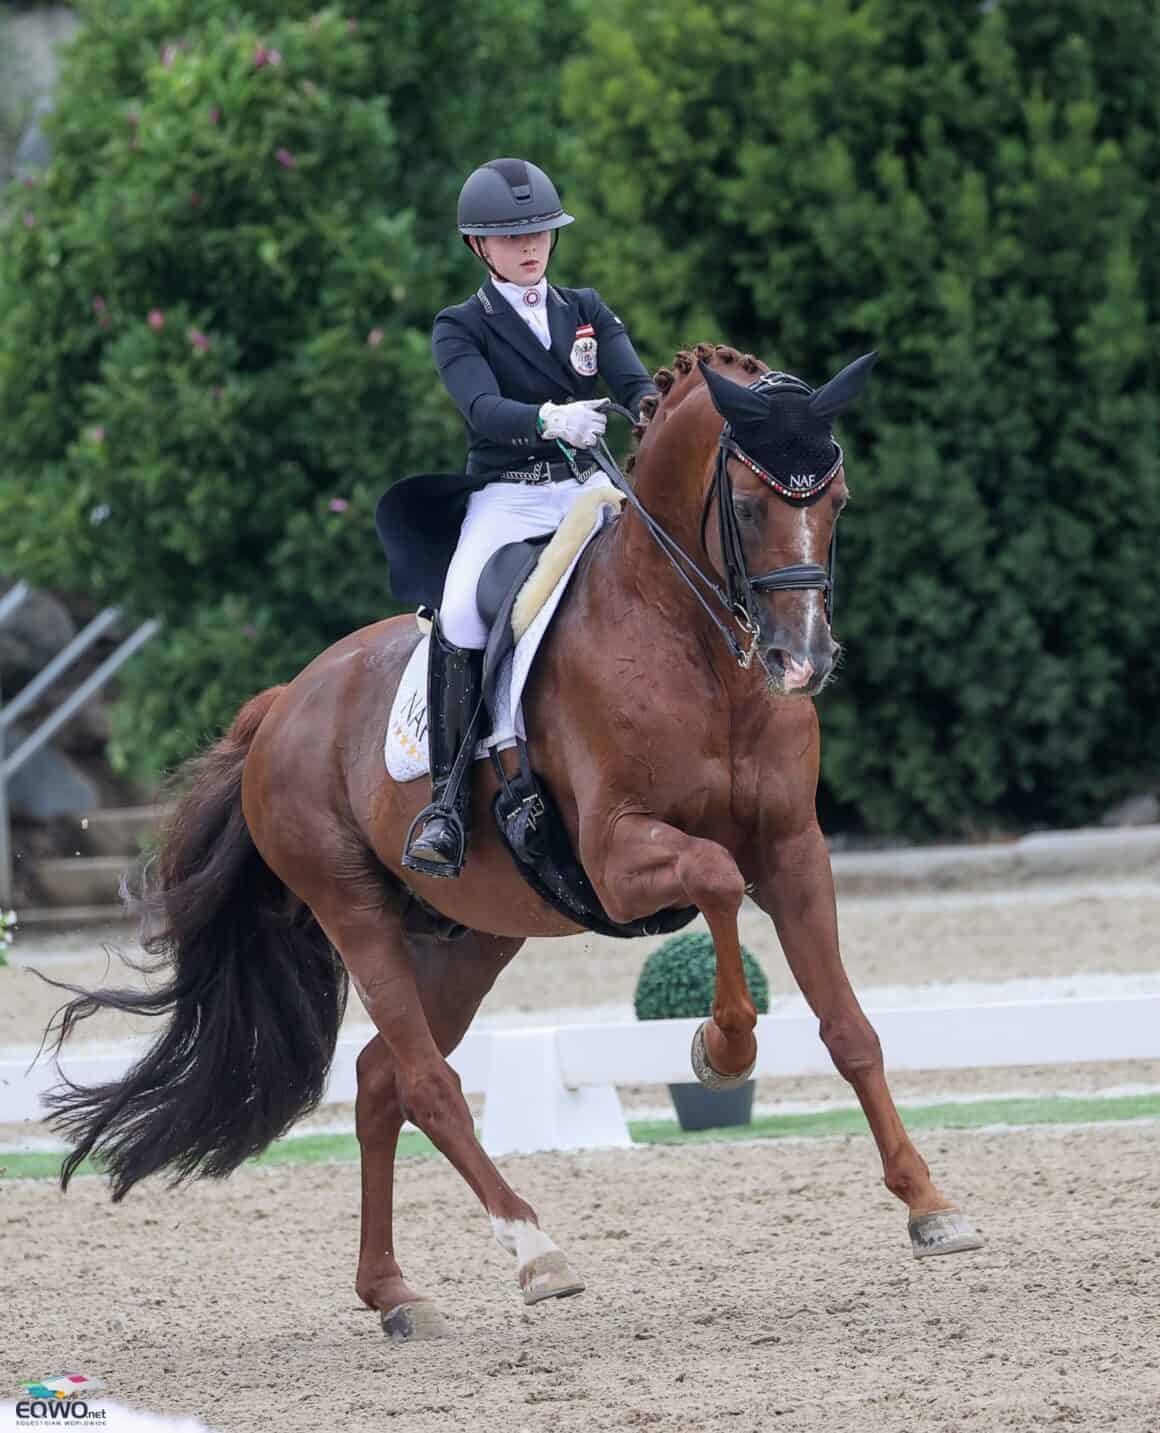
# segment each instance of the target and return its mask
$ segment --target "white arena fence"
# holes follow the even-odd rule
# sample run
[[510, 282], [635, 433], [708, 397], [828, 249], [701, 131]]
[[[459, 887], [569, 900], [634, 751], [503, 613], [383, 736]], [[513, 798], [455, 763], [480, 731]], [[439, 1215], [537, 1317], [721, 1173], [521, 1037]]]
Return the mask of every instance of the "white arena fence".
[[[626, 1146], [631, 1143], [616, 1086], [677, 1083], [692, 1079], [688, 1054], [698, 1019], [580, 1024], [471, 1032], [450, 1059], [468, 1095], [483, 1095], [482, 1143], [491, 1155]], [[940, 1071], [1160, 1058], [1160, 994], [1128, 997], [1047, 1000], [869, 1011], [891, 1071]], [[758, 1077], [829, 1075], [834, 1070], [812, 1015], [772, 1015], [758, 1019]], [[32, 1052], [0, 1051], [0, 1124], [40, 1119], [42, 1094], [60, 1078], [55, 1063], [43, 1057], [29, 1069]], [[92, 1084], [116, 1079], [145, 1047], [145, 1042], [123, 1042], [113, 1046], [78, 1046], [64, 1052], [61, 1067], [74, 1082]], [[347, 1103], [356, 1099], [356, 1056], [374, 1031], [367, 1026], [340, 1038], [323, 1103]]]

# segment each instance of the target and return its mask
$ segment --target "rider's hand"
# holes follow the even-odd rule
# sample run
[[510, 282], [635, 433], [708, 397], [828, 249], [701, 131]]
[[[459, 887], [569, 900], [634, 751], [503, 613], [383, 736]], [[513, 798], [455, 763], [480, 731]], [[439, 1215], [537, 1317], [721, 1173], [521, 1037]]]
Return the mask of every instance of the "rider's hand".
[[561, 439], [573, 447], [588, 448], [593, 446], [606, 429], [608, 419], [603, 411], [609, 400], [602, 399], [582, 400], [560, 405], [545, 401], [539, 410], [541, 435], [546, 439]]

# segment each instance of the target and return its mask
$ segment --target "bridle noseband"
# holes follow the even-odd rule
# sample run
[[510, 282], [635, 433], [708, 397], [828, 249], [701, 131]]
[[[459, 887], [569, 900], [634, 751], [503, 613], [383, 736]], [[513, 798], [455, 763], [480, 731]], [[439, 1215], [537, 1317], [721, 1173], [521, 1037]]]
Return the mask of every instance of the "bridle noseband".
[[[700, 528], [701, 545], [706, 554], [705, 535], [710, 512], [716, 502], [724, 573], [724, 587], [711, 577], [642, 506], [602, 439], [587, 453], [645, 522], [646, 527], [721, 634], [741, 667], [748, 670], [757, 654], [759, 619], [754, 597], [767, 592], [822, 590], [828, 625], [832, 620], [835, 581], [836, 529], [832, 536], [826, 565], [801, 563], [774, 569], [758, 577], [749, 577], [733, 497], [733, 484], [728, 470], [729, 458], [737, 458], [780, 497], [795, 506], [810, 506], [827, 491], [843, 464], [842, 450], [835, 441], [836, 459], [824, 475], [797, 475], [787, 484], [768, 471], [736, 443], [731, 425], [726, 421], [719, 438], [713, 477], [706, 496]], [[749, 387], [792, 387], [807, 393], [812, 391], [793, 376], [770, 370]], [[740, 643], [694, 585], [697, 579], [739, 627], [745, 640]], [[609, 409], [635, 424], [635, 417], [624, 407], [610, 402]], [[573, 455], [561, 444], [571, 463]]]
[[837, 527], [833, 532], [826, 564], [802, 563], [784, 566], [752, 578], [748, 574], [736, 512], [733, 503], [733, 486], [728, 470], [729, 457], [737, 458], [784, 500], [798, 507], [811, 506], [827, 491], [843, 464], [843, 451], [835, 441], [836, 458], [829, 469], [819, 478], [806, 474], [797, 489], [781, 482], [735, 442], [731, 426], [726, 422], [719, 439], [714, 475], [707, 494], [701, 525], [701, 544], [705, 548], [705, 534], [710, 511], [716, 501], [728, 604], [735, 615], [743, 612], [750, 625], [756, 628], [757, 614], [752, 598], [762, 593], [797, 590], [823, 590], [827, 623], [832, 622]]

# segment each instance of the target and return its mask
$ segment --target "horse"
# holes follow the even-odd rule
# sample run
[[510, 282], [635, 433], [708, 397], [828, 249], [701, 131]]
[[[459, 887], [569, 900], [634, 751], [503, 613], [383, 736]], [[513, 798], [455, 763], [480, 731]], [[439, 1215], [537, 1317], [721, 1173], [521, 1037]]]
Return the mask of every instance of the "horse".
[[[51, 1121], [73, 1144], [60, 1173], [63, 1188], [86, 1155], [102, 1157], [115, 1201], [149, 1173], [222, 1177], [267, 1145], [320, 1099], [342, 1018], [349, 976], [378, 1032], [357, 1057], [356, 1130], [361, 1159], [362, 1217], [355, 1290], [394, 1340], [442, 1336], [449, 1327], [434, 1303], [408, 1285], [394, 1252], [392, 1193], [397, 1138], [405, 1118], [422, 1130], [477, 1194], [500, 1245], [514, 1256], [525, 1303], [579, 1293], [585, 1285], [530, 1205], [505, 1181], [480, 1145], [457, 1077], [448, 1061], [488, 991], [528, 937], [573, 936], [580, 928], [543, 900], [522, 877], [487, 817], [499, 778], [484, 762], [473, 767], [473, 844], [462, 876], [449, 882], [402, 870], [403, 837], [430, 792], [426, 778], [396, 784], [382, 761], [391, 698], [420, 634], [410, 615], [377, 622], [339, 640], [288, 683], [252, 697], [217, 743], [194, 760], [138, 896], [145, 949], [169, 977], [153, 990], [79, 992], [57, 1017], [57, 1049], [78, 1021], [104, 1006], [169, 1018], [164, 1032], [123, 1079], [95, 1089], [64, 1083], [50, 1096]], [[815, 702], [839, 656], [830, 623], [833, 536], [849, 487], [828, 421], [861, 390], [874, 356], [857, 361], [818, 390], [728, 346], [704, 343], [679, 352], [640, 412], [629, 505], [586, 548], [523, 697], [532, 763], [555, 801], [581, 864], [611, 920], [625, 922], [686, 906], [703, 913], [717, 952], [715, 1000], [694, 1047], [694, 1070], [704, 1083], [729, 1086], [747, 1078], [756, 1061], [755, 1012], [742, 969], [737, 917], [746, 893], [768, 914], [835, 1066], [857, 1093], [881, 1157], [885, 1186], [906, 1206], [914, 1254], [954, 1253], [982, 1243], [909, 1139], [886, 1082], [882, 1050], [841, 963], [832, 870], [815, 808], [820, 746]]]

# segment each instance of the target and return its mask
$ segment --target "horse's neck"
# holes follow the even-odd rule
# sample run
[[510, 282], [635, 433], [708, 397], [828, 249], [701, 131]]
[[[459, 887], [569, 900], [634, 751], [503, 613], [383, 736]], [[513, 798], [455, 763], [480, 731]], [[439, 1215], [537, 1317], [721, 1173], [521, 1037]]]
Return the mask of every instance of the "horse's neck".
[[[672, 415], [654, 441], [645, 445], [637, 462], [633, 491], [644, 510], [685, 550], [697, 565], [706, 568], [709, 561], [701, 545], [701, 521], [704, 505], [708, 467], [716, 447], [718, 431], [707, 428], [694, 411], [683, 408]], [[683, 586], [660, 545], [637, 514], [626, 513], [626, 561], [654, 576], [660, 588], [674, 583]]]
[[[713, 704], [719, 704], [723, 685], [729, 685], [732, 662], [711, 617], [638, 512], [626, 501], [613, 525], [602, 535], [578, 576], [577, 589], [569, 603], [576, 624], [567, 639], [570, 658], [612, 689], [631, 671], [635, 679], [649, 668], [656, 673], [655, 681], [635, 685], [644, 722], [653, 703], [666, 706], [667, 673], [715, 694]], [[717, 581], [699, 537], [705, 483], [717, 436], [712, 430], [706, 435], [703, 425], [674, 425], [637, 466], [633, 492], [643, 508], [710, 578]], [[706, 594], [706, 603], [716, 612], [716, 598]], [[728, 613], [715, 614], [728, 622]]]

